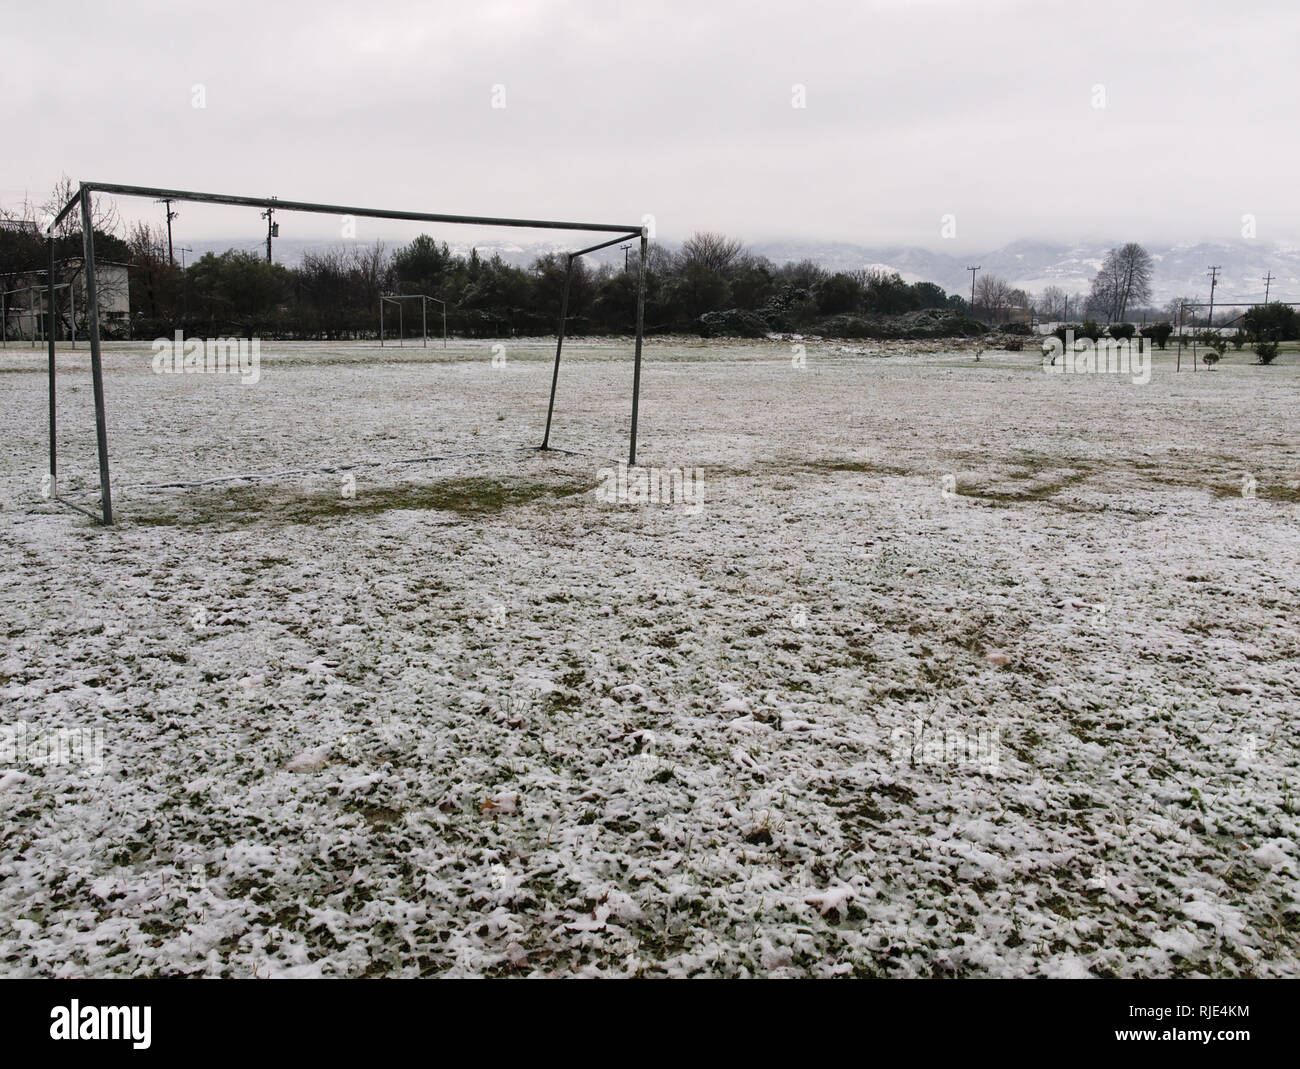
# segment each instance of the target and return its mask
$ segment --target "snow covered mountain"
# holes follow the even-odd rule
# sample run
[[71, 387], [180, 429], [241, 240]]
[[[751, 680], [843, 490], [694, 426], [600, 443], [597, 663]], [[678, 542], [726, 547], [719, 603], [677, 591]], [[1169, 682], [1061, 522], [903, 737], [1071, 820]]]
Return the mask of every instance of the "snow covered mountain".
[[[890, 266], [909, 281], [933, 281], [952, 293], [969, 293], [970, 279], [967, 265], [979, 264], [983, 272], [997, 275], [1014, 286], [1037, 292], [1052, 284], [1073, 293], [1087, 291], [1108, 250], [1121, 242], [1072, 244], [1021, 240], [992, 251], [958, 256], [916, 247], [874, 247], [843, 243], [757, 243], [753, 250], [779, 263], [810, 258], [833, 270], [849, 270], [875, 264]], [[1208, 266], [1221, 266], [1216, 300], [1263, 299], [1265, 274], [1273, 273], [1270, 295], [1273, 299], [1300, 300], [1300, 246], [1245, 240], [1235, 243], [1202, 243], [1175, 245], [1145, 244], [1155, 261], [1153, 303], [1162, 304], [1178, 296], [1209, 295]]]

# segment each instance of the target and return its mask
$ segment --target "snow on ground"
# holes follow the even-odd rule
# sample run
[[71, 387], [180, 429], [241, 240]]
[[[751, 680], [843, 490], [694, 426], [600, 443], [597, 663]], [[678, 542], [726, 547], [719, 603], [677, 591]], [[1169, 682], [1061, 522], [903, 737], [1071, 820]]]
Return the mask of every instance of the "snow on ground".
[[[640, 462], [702, 471], [702, 506], [605, 502], [596, 494], [625, 448], [632, 366], [626, 343], [576, 343], [562, 372], [553, 443], [574, 452], [538, 454], [553, 343], [508, 341], [499, 367], [489, 342], [426, 350], [267, 344], [257, 385], [208, 375], [154, 376], [146, 347], [112, 346], [105, 370], [118, 526], [107, 529], [40, 495], [46, 452], [44, 363], [38, 351], [0, 353], [0, 545], [6, 569], [0, 604], [0, 974], [19, 975], [717, 974], [722, 975], [1297, 975], [1300, 945], [1296, 711], [1300, 685], [1300, 452], [1295, 423], [1300, 367], [1228, 365], [1196, 375], [1161, 362], [1148, 386], [1105, 375], [1045, 376], [1032, 355], [806, 343], [807, 368], [792, 366], [790, 344], [651, 342], [644, 374]], [[60, 355], [61, 488], [93, 506], [94, 438], [85, 350]], [[148, 485], [298, 468], [310, 474], [162, 490]]]

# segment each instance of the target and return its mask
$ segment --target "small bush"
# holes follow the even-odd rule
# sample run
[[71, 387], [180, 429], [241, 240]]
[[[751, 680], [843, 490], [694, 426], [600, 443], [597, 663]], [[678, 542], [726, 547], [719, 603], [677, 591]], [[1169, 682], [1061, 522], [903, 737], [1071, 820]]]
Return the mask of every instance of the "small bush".
[[1003, 333], [1021, 336], [1028, 336], [1032, 333], [1032, 329], [1028, 324], [1017, 322], [1013, 322], [1005, 325], [1001, 328]]
[[1130, 323], [1116, 323], [1109, 326], [1109, 331], [1111, 338], [1118, 340], [1129, 340], [1133, 338], [1136, 333], [1136, 327]]
[[1279, 342], [1275, 341], [1257, 341], [1253, 344], [1260, 363], [1266, 365], [1271, 363], [1277, 356], [1279, 349]]
[[697, 319], [697, 331], [704, 337], [727, 337], [760, 338], [765, 337], [769, 329], [763, 319], [751, 312], [739, 309], [731, 309], [723, 311], [708, 312]]
[[1173, 325], [1168, 322], [1162, 322], [1145, 326], [1142, 330], [1142, 336], [1150, 340], [1160, 349], [1165, 349], [1168, 340], [1173, 331]]
[[1209, 348], [1214, 352], [1216, 360], [1222, 357], [1227, 349], [1228, 341], [1217, 329], [1208, 329], [1200, 332], [1198, 339], [1199, 343]]
[[[1098, 328], [1096, 336], [1089, 335], [1088, 330], [1089, 324], [1070, 323], [1060, 325], [1053, 330], [1052, 335], [1059, 339], [1064, 347], [1067, 341], [1067, 332], [1072, 332], [1075, 339], [1092, 336], [1094, 341], [1100, 333]], [[1090, 324], [1095, 328], [1096, 324]]]
[[1092, 320], [1087, 320], [1080, 326], [1075, 328], [1075, 333], [1076, 337], [1087, 337], [1095, 343], [1102, 336], [1102, 328], [1098, 323]]
[[1022, 338], [1017, 336], [1005, 338], [1003, 348], [1008, 351], [1023, 351], [1024, 342]]

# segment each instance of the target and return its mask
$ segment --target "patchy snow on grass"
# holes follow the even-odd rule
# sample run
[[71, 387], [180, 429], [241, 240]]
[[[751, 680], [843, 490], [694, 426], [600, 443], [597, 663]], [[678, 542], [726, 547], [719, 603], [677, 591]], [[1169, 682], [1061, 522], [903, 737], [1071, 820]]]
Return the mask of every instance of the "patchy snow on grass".
[[[551, 452], [539, 453], [554, 342], [506, 340], [503, 366], [487, 341], [427, 350], [264, 343], [261, 382], [150, 373], [148, 346], [111, 345], [105, 359], [117, 526], [105, 529], [40, 494], [47, 450], [42, 354], [15, 348], [0, 356], [0, 547], [7, 577], [0, 594], [0, 972], [5, 975], [394, 976], [437, 975], [1296, 976], [1300, 950], [1297, 860], [1297, 707], [1300, 696], [1300, 367], [1233, 364], [1195, 375], [1161, 360], [1147, 386], [1108, 375], [1046, 376], [1033, 355], [880, 345], [869, 353], [808, 341], [802, 369], [782, 343], [653, 342], [646, 347], [638, 459], [649, 470], [702, 470], [700, 508], [595, 493], [626, 450], [632, 367], [627, 343], [575, 342], [560, 375]], [[60, 353], [60, 491], [95, 506], [95, 440], [87, 357]], [[276, 479], [207, 481], [248, 472], [281, 472]]]

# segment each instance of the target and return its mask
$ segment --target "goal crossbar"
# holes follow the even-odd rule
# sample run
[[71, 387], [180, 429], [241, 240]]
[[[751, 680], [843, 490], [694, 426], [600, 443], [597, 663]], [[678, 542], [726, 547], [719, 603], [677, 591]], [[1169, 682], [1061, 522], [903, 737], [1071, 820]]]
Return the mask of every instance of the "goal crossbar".
[[404, 325], [402, 315], [404, 307], [401, 302], [408, 300], [417, 300], [421, 301], [422, 327], [422, 347], [427, 347], [427, 302], [432, 301], [441, 306], [443, 347], [447, 348], [447, 330], [446, 301], [426, 294], [381, 294], [379, 301], [379, 339], [381, 348], [385, 344], [384, 321], [384, 304], [389, 303], [397, 305], [399, 316], [399, 344], [404, 345]]
[[[1179, 343], [1176, 370], [1180, 370], [1184, 335], [1182, 334], [1184, 312], [1189, 309], [1211, 308], [1210, 318], [1213, 308], [1246, 308], [1253, 309], [1275, 304], [1290, 307], [1300, 307], [1300, 302], [1266, 301], [1238, 301], [1180, 302], [1179, 329]], [[1198, 356], [1198, 341], [1196, 315], [1194, 311], [1191, 322], [1192, 338], [1192, 369], [1196, 371]], [[1207, 321], [1206, 330], [1212, 329], [1213, 324]], [[1243, 313], [1235, 319], [1243, 319], [1248, 313]]]
[[[95, 243], [92, 225], [91, 196], [97, 194], [251, 207], [318, 214], [481, 226], [605, 233], [618, 235], [569, 254], [557, 333], [557, 345], [542, 450], [550, 449], [549, 441], [574, 262], [582, 256], [636, 237], [640, 246], [637, 288], [634, 364], [628, 465], [635, 465], [644, 325], [648, 240], [648, 229], [643, 225], [459, 215], [326, 204], [269, 197], [252, 197], [99, 182], [80, 182], [77, 192], [57, 214], [43, 221], [48, 268], [48, 296], [51, 308], [54, 300], [54, 229], [76, 209], [80, 212], [85, 268], [85, 287], [99, 468], [100, 514], [93, 517], [108, 526], [113, 518], [96, 276]], [[56, 435], [56, 364], [55, 341], [51, 330], [48, 347], [49, 492], [52, 498], [87, 512], [58, 495]]]

